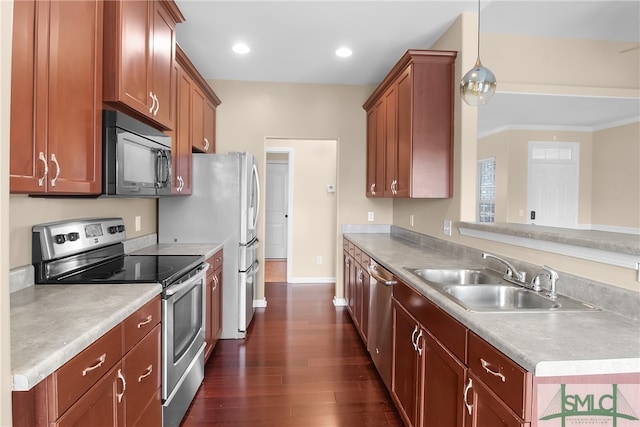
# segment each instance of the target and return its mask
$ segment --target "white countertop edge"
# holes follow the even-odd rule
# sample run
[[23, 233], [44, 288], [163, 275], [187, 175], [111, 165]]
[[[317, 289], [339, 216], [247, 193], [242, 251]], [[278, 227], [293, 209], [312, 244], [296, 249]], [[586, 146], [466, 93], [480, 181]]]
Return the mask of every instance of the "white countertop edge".
[[543, 377], [589, 375], [599, 375], [604, 373], [611, 374], [636, 373], [640, 373], [640, 358], [624, 358], [622, 359], [584, 360], [558, 361], [541, 361], [536, 365], [534, 375], [537, 377]]

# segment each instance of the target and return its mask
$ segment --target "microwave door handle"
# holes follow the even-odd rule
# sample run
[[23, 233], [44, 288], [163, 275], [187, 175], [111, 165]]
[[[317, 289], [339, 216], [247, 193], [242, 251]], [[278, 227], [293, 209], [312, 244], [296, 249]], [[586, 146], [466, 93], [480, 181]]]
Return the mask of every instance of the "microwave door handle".
[[164, 159], [164, 163], [163, 161], [164, 167], [164, 171], [163, 172], [164, 178], [165, 179], [161, 180], [162, 187], [166, 187], [166, 185], [170, 182], [171, 178], [171, 156], [170, 152], [163, 150], [162, 152], [162, 156]]
[[162, 159], [163, 155], [162, 151], [157, 151], [156, 168], [156, 187], [159, 188], [161, 187], [162, 177], [162, 163], [163, 163]]

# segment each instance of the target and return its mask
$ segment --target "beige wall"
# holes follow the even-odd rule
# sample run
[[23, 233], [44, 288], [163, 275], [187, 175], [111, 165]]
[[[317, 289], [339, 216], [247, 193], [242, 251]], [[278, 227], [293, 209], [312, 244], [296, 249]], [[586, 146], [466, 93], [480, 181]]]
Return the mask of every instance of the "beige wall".
[[[127, 239], [153, 233], [157, 231], [157, 201], [153, 199], [115, 199], [105, 198], [89, 199], [67, 198], [62, 199], [40, 198], [33, 198], [22, 195], [12, 195], [9, 200], [10, 214], [10, 238], [12, 249], [10, 256], [10, 268], [31, 264], [31, 227], [35, 224], [61, 220], [89, 217], [107, 217], [114, 216], [123, 218], [125, 223]], [[141, 216], [141, 228], [140, 232], [135, 231], [135, 216]]]
[[[289, 282], [334, 282], [336, 277], [336, 264], [335, 260], [337, 212], [337, 192], [327, 192], [327, 185], [331, 184], [335, 186], [337, 175], [337, 140], [328, 140], [268, 139], [265, 146], [269, 148], [286, 148], [291, 150], [289, 165], [293, 174], [290, 187], [292, 205], [288, 216], [292, 232], [290, 237], [291, 245], [289, 252], [290, 272]], [[322, 257], [322, 264], [317, 264], [317, 257]]]
[[12, 1], [0, 1], [0, 426], [11, 426], [11, 389], [12, 379], [11, 375], [10, 328], [9, 266], [9, 250], [10, 244], [7, 238], [9, 231], [9, 140], [11, 69], [11, 49], [13, 5]]
[[[212, 80], [208, 82], [223, 102], [217, 109], [216, 150], [221, 153], [231, 151], [246, 150], [257, 156], [261, 173], [265, 170], [265, 138], [317, 139], [337, 139], [337, 220], [333, 236], [336, 242], [331, 255], [339, 270], [343, 264], [337, 260], [342, 256], [342, 247], [339, 240], [341, 224], [367, 224], [367, 211], [375, 212], [375, 223], [388, 224], [392, 222], [392, 200], [370, 200], [365, 197], [366, 115], [361, 106], [373, 90], [373, 86], [325, 85]], [[256, 299], [264, 298], [264, 283], [262, 272], [259, 277]], [[340, 299], [343, 295], [340, 270], [337, 275], [336, 294]], [[264, 240], [264, 215], [260, 216], [259, 238]], [[265, 258], [261, 248], [259, 256], [260, 262]], [[261, 190], [264, 194], [264, 179]]]
[[591, 223], [595, 225], [612, 225], [640, 229], [640, 121], [632, 124], [601, 130], [594, 133], [593, 138], [593, 191], [592, 195], [593, 201]]

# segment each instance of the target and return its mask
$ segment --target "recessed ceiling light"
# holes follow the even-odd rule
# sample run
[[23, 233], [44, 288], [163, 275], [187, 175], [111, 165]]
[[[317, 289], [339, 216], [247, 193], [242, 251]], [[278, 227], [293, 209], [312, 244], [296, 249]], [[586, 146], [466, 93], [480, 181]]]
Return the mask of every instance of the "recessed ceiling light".
[[245, 54], [249, 52], [250, 50], [250, 48], [244, 43], [236, 43], [232, 48], [233, 51], [239, 54]]
[[335, 52], [336, 56], [344, 58], [349, 57], [352, 55], [352, 50], [347, 47], [339, 47]]

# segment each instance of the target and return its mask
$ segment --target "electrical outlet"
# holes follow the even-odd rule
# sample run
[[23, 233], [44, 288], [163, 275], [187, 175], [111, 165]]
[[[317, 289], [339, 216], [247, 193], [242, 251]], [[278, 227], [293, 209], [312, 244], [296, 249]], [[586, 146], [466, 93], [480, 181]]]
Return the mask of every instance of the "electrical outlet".
[[374, 212], [368, 212], [368, 221], [370, 222], [374, 221]]
[[412, 227], [414, 226], [414, 216], [415, 215], [411, 214], [409, 220], [411, 228]]
[[322, 265], [323, 261], [323, 260], [322, 256], [317, 256], [317, 260], [316, 258], [317, 265]]
[[136, 216], [135, 219], [135, 231], [141, 231], [141, 218], [140, 216]]
[[453, 235], [452, 234], [452, 222], [451, 220], [447, 220], [445, 219], [443, 223], [443, 234], [449, 236]]

